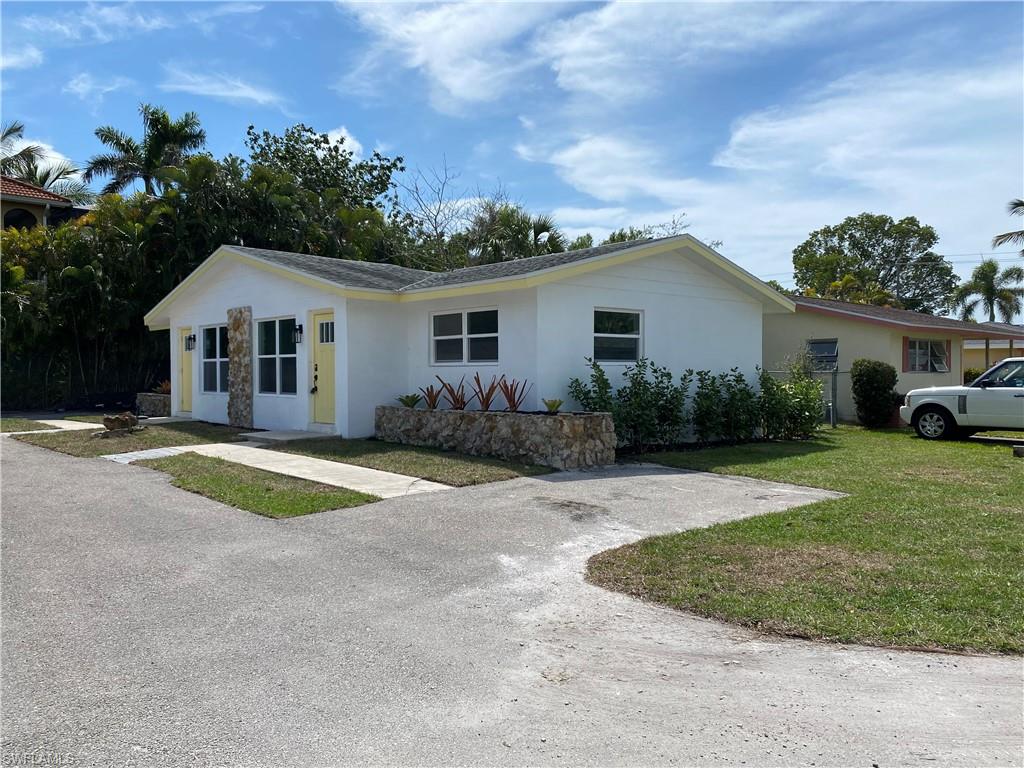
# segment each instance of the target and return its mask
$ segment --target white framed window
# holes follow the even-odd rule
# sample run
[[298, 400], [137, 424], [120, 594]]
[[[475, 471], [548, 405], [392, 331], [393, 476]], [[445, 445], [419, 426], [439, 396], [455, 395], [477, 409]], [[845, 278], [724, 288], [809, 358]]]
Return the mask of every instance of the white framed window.
[[836, 369], [838, 361], [838, 339], [811, 339], [806, 342], [806, 347], [808, 355], [815, 370], [824, 371], [832, 371]]
[[499, 321], [497, 308], [432, 313], [430, 317], [431, 347], [431, 360], [434, 365], [477, 363], [497, 363], [499, 359]]
[[202, 392], [207, 393], [226, 393], [228, 389], [228, 334], [226, 325], [208, 327], [202, 328]]
[[335, 324], [333, 320], [329, 321], [320, 321], [318, 324], [318, 341], [322, 344], [333, 344], [335, 340]]
[[936, 372], [945, 373], [949, 372], [946, 342], [934, 340], [908, 339], [907, 359], [908, 363], [907, 369], [911, 372]]
[[257, 326], [258, 390], [259, 394], [279, 394], [292, 395], [297, 393], [297, 372], [295, 330], [296, 322], [294, 317], [258, 321]]
[[642, 312], [635, 310], [595, 308], [593, 320], [594, 341], [593, 346], [593, 359], [598, 362], [625, 363], [638, 361], [642, 355]]

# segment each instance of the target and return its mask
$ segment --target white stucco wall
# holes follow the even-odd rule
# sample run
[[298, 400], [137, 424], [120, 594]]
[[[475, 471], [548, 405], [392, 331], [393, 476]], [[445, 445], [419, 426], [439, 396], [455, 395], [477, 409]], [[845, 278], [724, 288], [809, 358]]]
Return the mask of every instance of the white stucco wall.
[[[584, 359], [593, 355], [593, 313], [595, 308], [638, 310], [642, 312], [642, 354], [658, 365], [668, 367], [678, 376], [687, 368], [726, 371], [735, 366], [752, 379], [761, 360], [762, 304], [682, 254], [663, 254], [616, 267], [572, 277], [538, 287], [538, 389], [541, 397], [568, 399], [567, 388], [570, 377], [586, 378], [590, 372]], [[614, 386], [618, 384], [626, 364], [602, 363]]]
[[[281, 278], [262, 270], [232, 261], [223, 261], [211, 267], [198, 285], [171, 306], [171, 332], [172, 412], [180, 416], [179, 347], [179, 328], [190, 325], [197, 338], [196, 348], [192, 353], [192, 418], [224, 424], [227, 420], [227, 394], [202, 392], [202, 327], [226, 324], [228, 308], [251, 306], [253, 319], [253, 417], [255, 426], [266, 429], [327, 429], [319, 425], [312, 425], [309, 395], [310, 386], [311, 314], [314, 310], [334, 309], [336, 325], [336, 382], [343, 381], [347, 371], [344, 344], [345, 299], [333, 293]], [[258, 379], [256, 325], [258, 320], [291, 316], [304, 326], [304, 339], [296, 348], [297, 391], [295, 395], [273, 395], [258, 393]], [[336, 415], [342, 425], [348, 400], [344, 400], [344, 386], [336, 388]]]

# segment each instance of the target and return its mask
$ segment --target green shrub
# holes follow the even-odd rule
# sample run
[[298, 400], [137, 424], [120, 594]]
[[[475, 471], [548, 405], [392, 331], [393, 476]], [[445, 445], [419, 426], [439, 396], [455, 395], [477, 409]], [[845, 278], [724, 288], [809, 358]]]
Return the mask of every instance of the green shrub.
[[692, 410], [692, 418], [694, 433], [698, 441], [705, 443], [720, 439], [724, 436], [725, 426], [725, 406], [722, 379], [705, 370], [695, 372], [697, 384], [693, 399]]
[[569, 383], [568, 390], [570, 396], [579, 403], [583, 411], [600, 412], [613, 412], [612, 386], [603, 369], [598, 363], [591, 358], [586, 358], [587, 363], [591, 370], [590, 377], [590, 383], [586, 384], [577, 378], [572, 378]]
[[863, 425], [870, 428], [884, 426], [891, 421], [895, 399], [894, 389], [897, 379], [896, 369], [888, 363], [863, 358], [854, 360], [851, 369], [852, 392], [858, 419]]
[[788, 381], [776, 378], [763, 369], [759, 369], [758, 375], [760, 390], [757, 403], [761, 437], [768, 440], [789, 439], [800, 439], [810, 437], [818, 429], [823, 415], [822, 382], [815, 379], [798, 358], [790, 365]]
[[966, 386], [972, 383], [984, 373], [985, 369], [980, 368], [970, 367], [963, 370], [963, 382]]
[[759, 422], [758, 395], [736, 367], [729, 372], [719, 376], [720, 384], [725, 396], [724, 420], [722, 437], [726, 440], [733, 442], [747, 441], [755, 437]]
[[686, 423], [685, 407], [690, 381], [685, 374], [677, 385], [669, 369], [656, 365], [642, 357], [635, 365], [627, 366], [623, 372], [624, 384], [613, 392], [607, 376], [597, 361], [587, 358], [591, 371], [589, 386], [576, 377], [569, 382], [569, 394], [586, 410], [611, 412], [619, 443], [640, 453], [659, 445], [670, 445], [681, 440]]
[[758, 377], [760, 392], [758, 400], [759, 421], [761, 429], [761, 437], [769, 440], [782, 438], [786, 435], [789, 409], [789, 396], [783, 382], [773, 376], [764, 369], [758, 369]]

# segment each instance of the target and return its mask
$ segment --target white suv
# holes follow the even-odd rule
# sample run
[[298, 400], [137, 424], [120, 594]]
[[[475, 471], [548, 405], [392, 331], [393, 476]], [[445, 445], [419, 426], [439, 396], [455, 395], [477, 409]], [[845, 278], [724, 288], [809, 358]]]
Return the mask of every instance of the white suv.
[[900, 419], [913, 426], [919, 437], [927, 439], [941, 439], [991, 429], [1024, 431], [1024, 357], [1014, 357], [1003, 360], [969, 385], [922, 388], [910, 391], [906, 396], [904, 405], [900, 409]]

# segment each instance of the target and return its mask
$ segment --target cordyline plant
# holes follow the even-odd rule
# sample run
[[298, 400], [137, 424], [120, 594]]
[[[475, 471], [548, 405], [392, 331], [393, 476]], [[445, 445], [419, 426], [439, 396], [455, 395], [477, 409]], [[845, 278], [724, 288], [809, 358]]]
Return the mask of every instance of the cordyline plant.
[[480, 378], [479, 373], [475, 373], [472, 386], [474, 395], [479, 404], [480, 410], [485, 411], [489, 411], [499, 387], [499, 383], [496, 376], [492, 376], [491, 382], [485, 387]]
[[420, 388], [420, 392], [423, 394], [425, 405], [428, 410], [435, 410], [438, 406], [441, 398], [442, 390], [437, 388], [433, 385], [429, 385], [425, 388]]
[[475, 397], [475, 394], [467, 398], [464, 383], [464, 375], [460, 380], [458, 386], [456, 387], [437, 376], [438, 381], [441, 383], [444, 396], [451, 410], [462, 411], [470, 404]]
[[527, 380], [519, 381], [515, 379], [508, 381], [503, 375], [498, 384], [500, 390], [506, 402], [508, 412], [517, 412], [521, 406], [531, 387], [527, 387]]

